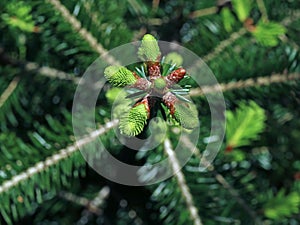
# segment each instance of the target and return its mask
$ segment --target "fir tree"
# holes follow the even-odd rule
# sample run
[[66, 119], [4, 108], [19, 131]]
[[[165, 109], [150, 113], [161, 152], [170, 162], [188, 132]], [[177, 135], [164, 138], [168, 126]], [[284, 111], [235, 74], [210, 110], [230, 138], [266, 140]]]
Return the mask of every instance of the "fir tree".
[[[300, 2], [296, 0], [284, 1], [267, 0], [195, 1], [147, 1], [143, 0], [113, 1], [88, 1], [50, 0], [40, 1], [2, 0], [0, 4], [0, 24], [2, 33], [0, 39], [0, 151], [0, 224], [172, 224], [176, 225], [243, 224], [300, 224], [300, 175], [299, 145], [300, 53]], [[115, 88], [106, 93], [100, 93], [95, 112], [98, 129], [84, 136], [76, 144], [72, 124], [72, 107], [74, 94], [84, 72], [100, 54], [107, 65], [117, 65], [119, 59], [108, 54], [110, 49], [132, 41], [142, 40], [146, 33], [159, 40], [177, 42], [200, 56], [216, 76], [220, 86], [207, 86], [199, 88], [190, 83], [189, 95], [197, 107], [201, 130], [201, 134], [195, 149], [188, 138], [182, 138], [186, 147], [192, 146], [193, 155], [184, 167], [180, 170], [179, 156], [174, 151], [177, 140], [176, 126], [169, 130], [159, 146], [153, 151], [136, 153], [116, 141], [114, 128], [122, 128], [122, 124], [134, 123], [140, 117], [141, 128], [133, 131], [123, 129], [123, 133], [134, 136], [146, 129], [148, 115], [143, 107], [139, 113], [129, 112], [129, 121], [110, 120], [111, 113], [121, 116], [118, 111], [111, 112], [113, 100], [119, 90]], [[120, 185], [98, 175], [86, 162], [79, 151], [79, 147], [91, 148], [91, 143], [100, 138], [105, 146], [119, 159], [129, 164], [146, 165], [168, 158], [171, 170], [176, 171], [174, 176], [164, 181], [149, 186], [135, 187]], [[199, 163], [206, 163], [202, 156], [207, 143], [214, 139], [210, 135], [210, 110], [205, 96], [212, 95], [219, 90], [223, 92], [226, 102], [226, 134], [221, 150], [212, 164], [204, 171], [199, 171]], [[110, 67], [106, 72], [108, 79], [114, 86], [133, 85], [137, 78], [122, 67]], [[137, 53], [146, 61], [155, 61], [159, 50], [151, 47], [149, 56], [145, 56], [146, 46]], [[184, 106], [179, 114], [174, 113], [172, 118], [191, 127], [181, 116], [189, 114]], [[141, 178], [151, 179], [151, 171], [141, 171]], [[162, 89], [167, 85], [158, 79], [153, 86]], [[122, 78], [122, 82], [116, 82], [112, 77], [116, 74]], [[181, 60], [173, 56], [169, 56], [179, 65]]]

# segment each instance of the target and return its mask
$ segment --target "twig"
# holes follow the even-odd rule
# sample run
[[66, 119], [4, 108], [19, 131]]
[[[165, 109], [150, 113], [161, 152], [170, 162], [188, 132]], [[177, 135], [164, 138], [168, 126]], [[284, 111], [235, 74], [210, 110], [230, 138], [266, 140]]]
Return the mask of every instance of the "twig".
[[[199, 61], [200, 66], [203, 62], [207, 63], [213, 59], [221, 53], [227, 47], [231, 45], [238, 39], [247, 33], [247, 31], [245, 28], [241, 28], [240, 30], [231, 34], [229, 38], [222, 41], [214, 48], [211, 52], [201, 58], [203, 59]], [[282, 25], [287, 26], [293, 22], [300, 18], [300, 11], [295, 11], [295, 14], [294, 12], [293, 17], [286, 17], [281, 23]]]
[[95, 198], [91, 200], [87, 199], [88, 198], [78, 196], [72, 193], [61, 191], [59, 194], [59, 196], [66, 200], [76, 204], [80, 205], [84, 207], [90, 212], [99, 216], [103, 214], [103, 213], [102, 209], [99, 208], [109, 196], [110, 190], [108, 186], [105, 186], [100, 190]]
[[205, 157], [201, 154], [199, 149], [192, 144], [188, 137], [184, 136], [183, 135], [182, 140], [185, 144], [198, 158], [202, 160], [207, 167], [207, 170], [213, 173], [216, 179], [230, 194], [236, 201], [249, 215], [255, 222], [256, 220], [256, 224], [260, 224], [258, 217], [255, 211], [250, 208], [246, 202], [240, 195], [237, 190], [234, 189], [225, 178], [225, 177], [217, 172], [212, 164], [206, 161]]
[[17, 87], [19, 83], [20, 79], [17, 75], [9, 84], [0, 97], [0, 108], [2, 107], [7, 100], [13, 93]]
[[103, 47], [91, 33], [84, 28], [82, 27], [81, 22], [77, 20], [77, 18], [72, 15], [71, 14], [67, 8], [63, 5], [61, 3], [59, 0], [46, 0], [59, 12], [60, 12], [63, 17], [72, 27], [75, 31], [77, 31], [82, 38], [87, 41], [88, 44], [100, 54], [100, 57], [108, 63], [112, 65], [120, 64], [113, 56], [109, 55], [107, 50]]
[[268, 22], [268, 16], [266, 7], [264, 3], [264, 0], [256, 0], [259, 10], [260, 10], [263, 22]]
[[213, 51], [203, 57], [202, 56], [202, 60], [206, 63], [207, 63], [213, 59], [223, 51], [224, 49], [232, 44], [238, 39], [242, 36], [247, 33], [247, 30], [245, 28], [241, 28], [240, 30], [231, 34], [229, 38], [220, 42], [219, 45], [214, 48]]
[[32, 62], [24, 62], [24, 69], [28, 72], [34, 72], [38, 74], [40, 74], [47, 77], [60, 79], [63, 80], [71, 80], [76, 84], [78, 84], [80, 80], [80, 78], [75, 77], [70, 74], [67, 73], [50, 67], [44, 66], [40, 66], [36, 63]]
[[222, 52], [224, 51], [224, 49], [231, 45], [238, 39], [242, 36], [247, 33], [247, 30], [245, 28], [241, 28], [240, 30], [231, 34], [229, 38], [222, 41], [209, 53], [201, 58], [202, 59], [196, 60], [194, 63], [194, 65], [191, 69], [190, 67], [190, 71], [192, 74], [194, 70], [196, 70], [204, 65], [204, 64], [209, 62], [216, 57]]
[[218, 10], [218, 8], [214, 6], [214, 7], [207, 8], [194, 11], [190, 13], [189, 18], [194, 19], [196, 18], [205, 16], [215, 14]]
[[74, 153], [81, 147], [91, 142], [101, 135], [105, 133], [114, 127], [118, 124], [118, 120], [114, 120], [105, 124], [105, 125], [98, 129], [92, 132], [88, 135], [77, 141], [77, 142], [70, 146], [66, 148], [60, 150], [55, 154], [50, 157], [46, 158], [46, 160], [44, 161], [39, 162], [33, 166], [29, 168], [24, 172], [21, 173], [2, 183], [0, 187], [0, 194], [16, 186], [21, 182], [26, 180], [30, 178], [34, 175], [40, 173], [44, 171], [48, 168], [55, 165], [61, 161], [67, 158]]
[[279, 37], [282, 42], [290, 44], [295, 50], [299, 51], [300, 48], [298, 44], [293, 40], [292, 40], [285, 35], [283, 35]]
[[177, 158], [176, 157], [174, 150], [173, 150], [169, 139], [164, 140], [164, 148], [165, 152], [168, 156], [172, 169], [175, 174], [176, 179], [177, 177], [178, 184], [182, 194], [187, 206], [189, 212], [193, 221], [194, 225], [204, 225], [201, 221], [201, 219], [198, 214], [198, 211], [194, 204], [193, 199], [188, 186], [187, 187], [186, 181], [183, 174], [180, 169], [180, 165]]
[[3, 65], [9, 65], [13, 67], [18, 67], [23, 70], [27, 72], [34, 72], [41, 75], [48, 77], [60, 79], [65, 80], [70, 80], [77, 84], [79, 83], [80, 78], [75, 77], [72, 75], [56, 69], [49, 67], [45, 66], [41, 66], [36, 63], [32, 62], [23, 61], [15, 59], [12, 58], [7, 55], [1, 47], [0, 49], [0, 64]]
[[190, 96], [201, 96], [205, 94], [212, 93], [219, 91], [223, 92], [251, 87], [257, 87], [270, 85], [276, 83], [282, 83], [286, 82], [300, 79], [300, 73], [292, 73], [290, 74], [272, 74], [274, 75], [264, 77], [264, 76], [256, 78], [251, 78], [244, 80], [237, 81], [228, 83], [223, 83], [219, 85], [208, 86], [204, 86], [200, 88], [191, 89], [190, 94]]
[[214, 170], [213, 170], [216, 180], [226, 189], [227, 189], [230, 194], [237, 202], [251, 217], [254, 221], [257, 221], [258, 217], [255, 211], [251, 209], [243, 198], [239, 195], [238, 191], [233, 188], [222, 175], [218, 173]]

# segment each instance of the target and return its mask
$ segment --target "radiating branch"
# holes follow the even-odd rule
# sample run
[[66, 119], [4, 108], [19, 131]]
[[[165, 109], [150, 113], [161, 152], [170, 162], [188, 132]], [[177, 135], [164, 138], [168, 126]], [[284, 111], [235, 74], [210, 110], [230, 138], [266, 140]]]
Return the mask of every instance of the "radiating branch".
[[265, 76], [256, 78], [251, 78], [244, 80], [236, 81], [227, 83], [223, 83], [218, 85], [208, 86], [204, 86], [200, 88], [195, 88], [190, 90], [190, 96], [201, 96], [205, 94], [217, 92], [219, 91], [224, 92], [234, 90], [247, 88], [251, 87], [255, 87], [266, 86], [277, 83], [283, 83], [295, 80], [299, 80], [300, 78], [300, 73], [291, 73], [289, 74], [274, 74], [269, 76]]
[[4, 66], [8, 65], [14, 67], [22, 69], [20, 70], [25, 70], [26, 72], [39, 74], [47, 77], [59, 79], [64, 80], [70, 80], [77, 84], [79, 83], [80, 78], [75, 77], [72, 75], [62, 71], [49, 67], [45, 66], [41, 66], [36, 63], [32, 62], [23, 61], [15, 59], [14, 59], [7, 54], [5, 52], [3, 48], [0, 48], [0, 65], [4, 65]]
[[229, 193], [236, 201], [248, 214], [253, 220], [254, 221], [256, 221], [256, 224], [260, 224], [260, 222], [256, 213], [246, 202], [240, 195], [237, 190], [235, 190], [225, 178], [224, 176], [216, 171], [214, 165], [205, 160], [205, 157], [201, 154], [199, 149], [193, 145], [187, 136], [182, 136], [182, 140], [189, 149], [191, 149], [192, 153], [197, 157], [207, 166], [207, 170], [213, 173], [215, 177], [215, 178]]
[[110, 193], [110, 190], [108, 186], [105, 186], [100, 190], [95, 198], [91, 200], [84, 197], [78, 196], [72, 193], [67, 192], [63, 191], [60, 192], [59, 195], [62, 198], [73, 203], [80, 205], [84, 207], [91, 213], [95, 214], [99, 216], [103, 214], [103, 212], [101, 208], [100, 208], [108, 197]]
[[96, 138], [105, 133], [114, 127], [118, 124], [118, 120], [114, 120], [105, 124], [105, 125], [98, 129], [92, 132], [88, 135], [77, 141], [77, 142], [70, 146], [66, 148], [60, 150], [55, 154], [47, 158], [43, 161], [37, 163], [33, 166], [27, 169], [26, 171], [21, 173], [2, 183], [0, 187], [0, 194], [7, 191], [12, 188], [18, 185], [19, 183], [24, 181], [30, 179], [33, 175], [38, 174], [44, 171], [48, 168], [55, 165], [61, 161], [67, 158], [80, 149], [81, 147], [86, 145], [90, 143], [96, 139]]
[[91, 48], [101, 55], [102, 59], [106, 61], [108, 63], [112, 65], [121, 64], [114, 57], [108, 54], [108, 52], [97, 40], [88, 30], [84, 28], [79, 20], [71, 14], [67, 8], [58, 0], [46, 0], [59, 12], [60, 12], [63, 17], [80, 36], [91, 46]]
[[35, 72], [36, 74], [40, 74], [47, 77], [59, 79], [64, 80], [70, 80], [74, 82], [76, 84], [78, 84], [80, 80], [80, 78], [72, 76], [72, 75], [62, 71], [58, 70], [57, 69], [45, 66], [41, 66], [36, 63], [32, 62], [24, 62], [24, 69], [28, 72]]
[[231, 34], [229, 38], [222, 41], [209, 53], [203, 57], [202, 56], [202, 60], [206, 63], [210, 62], [213, 59], [221, 53], [226, 48], [234, 43], [234, 42], [247, 33], [247, 31], [245, 28], [241, 28], [240, 30]]
[[[201, 58], [206, 63], [210, 62], [212, 60], [216, 57], [222, 52], [223, 52], [225, 48], [232, 45], [234, 42], [247, 33], [247, 30], [243, 27], [238, 31], [231, 34], [229, 38], [222, 41], [209, 53]], [[287, 26], [300, 18], [300, 11], [295, 11], [292, 16], [289, 16], [287, 17], [283, 20], [281, 22], [282, 25]], [[204, 62], [200, 61], [199, 64], [203, 63]], [[257, 1], [261, 1], [263, 0], [259, 0]]]
[[178, 160], [173, 149], [172, 148], [171, 143], [169, 139], [164, 140], [164, 148], [165, 152], [167, 155], [171, 166], [176, 178], [183, 197], [185, 201], [192, 220], [194, 224], [195, 225], [202, 225], [201, 219], [198, 213], [198, 211], [195, 205], [194, 206], [193, 198], [185, 179], [184, 174], [180, 171], [181, 168]]

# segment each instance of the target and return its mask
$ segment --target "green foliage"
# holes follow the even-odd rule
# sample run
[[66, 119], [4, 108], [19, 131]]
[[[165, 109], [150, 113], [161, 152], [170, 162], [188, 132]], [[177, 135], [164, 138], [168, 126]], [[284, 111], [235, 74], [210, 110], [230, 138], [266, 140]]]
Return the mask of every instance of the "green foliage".
[[104, 72], [105, 77], [108, 79], [111, 84], [117, 87], [124, 87], [135, 83], [137, 79], [136, 78], [131, 71], [126, 68], [127, 67], [119, 66], [110, 66], [106, 68]]
[[221, 14], [223, 22], [225, 29], [227, 32], [231, 32], [233, 28], [231, 27], [234, 25], [235, 21], [235, 19], [231, 12], [228, 8], [224, 8], [221, 12]]
[[267, 22], [267, 23], [260, 21], [257, 25], [255, 31], [254, 29], [253, 34], [257, 41], [258, 42], [263, 45], [265, 46], [272, 47], [278, 45], [279, 39], [279, 37], [285, 34], [286, 32], [286, 28], [283, 26], [277, 23], [273, 22]]
[[258, 138], [258, 134], [264, 130], [265, 126], [265, 122], [266, 118], [264, 110], [258, 105], [255, 102], [251, 101], [248, 103], [244, 102], [240, 103], [238, 109], [234, 112], [230, 111], [226, 111], [226, 127], [227, 143], [226, 145], [232, 148], [236, 148], [251, 144], [250, 142]]
[[286, 217], [290, 217], [292, 214], [296, 214], [299, 213], [300, 209], [300, 197], [299, 193], [295, 192], [292, 192], [285, 196], [285, 192], [286, 191], [282, 190], [278, 192], [276, 196], [272, 196], [269, 200], [264, 206], [264, 212], [265, 216], [271, 219], [276, 220], [282, 219]]
[[144, 104], [138, 104], [130, 109], [130, 110], [127, 114], [122, 116], [120, 119], [120, 123], [119, 125], [121, 133], [128, 136], [135, 136], [139, 134], [143, 131], [144, 127], [147, 122], [149, 112]]
[[242, 22], [243, 22], [249, 17], [251, 9], [252, 9], [252, 0], [232, 0], [232, 3], [235, 11], [238, 17], [238, 19]]
[[7, 12], [2, 14], [1, 17], [5, 23], [9, 26], [13, 28], [17, 28], [25, 32], [34, 32], [35, 30], [35, 24], [31, 14], [32, 8], [31, 6], [27, 4], [23, 1], [11, 1], [6, 5], [5, 10]]

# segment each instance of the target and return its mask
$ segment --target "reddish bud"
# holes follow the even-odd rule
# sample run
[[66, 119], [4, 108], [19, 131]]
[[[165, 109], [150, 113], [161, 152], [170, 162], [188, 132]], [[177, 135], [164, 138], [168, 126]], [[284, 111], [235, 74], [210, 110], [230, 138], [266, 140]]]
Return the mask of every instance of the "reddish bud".
[[233, 146], [229, 145], [225, 148], [225, 153], [229, 153], [233, 151]]
[[173, 85], [173, 84], [177, 83], [185, 76], [186, 72], [186, 70], [182, 68], [180, 68], [170, 73], [166, 78], [168, 85], [169, 86]]
[[165, 105], [169, 108], [171, 116], [172, 115], [174, 115], [175, 111], [175, 104], [178, 100], [176, 96], [170, 92], [166, 93], [163, 97], [163, 101]]

